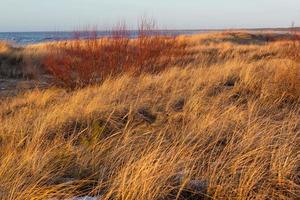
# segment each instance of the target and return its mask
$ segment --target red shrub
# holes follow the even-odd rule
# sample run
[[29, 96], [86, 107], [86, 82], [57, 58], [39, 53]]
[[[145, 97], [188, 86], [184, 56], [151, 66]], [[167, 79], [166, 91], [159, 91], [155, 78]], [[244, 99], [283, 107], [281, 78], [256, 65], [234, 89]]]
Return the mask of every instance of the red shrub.
[[171, 65], [175, 58], [183, 57], [185, 53], [185, 44], [181, 42], [177, 41], [175, 37], [165, 36], [161, 35], [158, 31], [154, 31], [154, 23], [149, 23], [143, 20], [138, 30], [138, 35], [136, 39], [130, 39], [130, 32], [126, 29], [125, 25], [118, 26], [115, 30], [111, 31], [110, 36], [103, 39], [98, 39], [96, 32], [87, 32], [88, 39], [80, 39], [78, 33], [74, 41], [67, 43], [64, 47], [56, 48], [51, 48], [50, 52], [43, 63], [46, 69], [56, 78], [57, 82], [71, 88], [80, 87], [100, 82], [109, 76], [113, 76], [118, 75], [124, 72], [131, 72], [134, 74], [139, 74], [144, 72], [151, 73], [156, 73]]

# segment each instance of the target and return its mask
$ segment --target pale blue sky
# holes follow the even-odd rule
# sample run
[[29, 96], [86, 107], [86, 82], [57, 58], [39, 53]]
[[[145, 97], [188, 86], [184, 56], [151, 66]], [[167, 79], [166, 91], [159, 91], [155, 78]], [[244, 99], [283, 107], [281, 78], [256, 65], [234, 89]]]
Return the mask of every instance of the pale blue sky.
[[125, 20], [131, 28], [135, 27], [138, 18], [144, 15], [154, 18], [159, 23], [161, 28], [180, 29], [222, 28], [285, 27], [290, 26], [291, 22], [295, 21], [296, 25], [300, 25], [300, 0], [0, 0], [0, 31], [54, 31], [73, 30], [90, 26], [96, 26], [100, 29], [106, 29], [121, 20]]

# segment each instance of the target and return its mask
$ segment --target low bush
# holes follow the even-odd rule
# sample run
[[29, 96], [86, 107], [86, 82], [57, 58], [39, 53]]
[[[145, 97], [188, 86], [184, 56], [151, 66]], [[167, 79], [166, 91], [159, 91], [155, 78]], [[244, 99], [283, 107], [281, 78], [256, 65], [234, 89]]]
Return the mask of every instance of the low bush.
[[181, 59], [185, 54], [186, 44], [182, 41], [179, 42], [174, 36], [164, 35], [154, 29], [154, 24], [144, 21], [140, 25], [135, 39], [131, 39], [130, 31], [128, 31], [125, 25], [119, 26], [110, 32], [110, 37], [99, 39], [96, 31], [87, 32], [88, 39], [81, 39], [78, 33], [72, 42], [66, 42], [64, 47], [55, 48], [51, 47], [49, 54], [44, 60], [43, 64], [47, 71], [51, 73], [58, 83], [70, 88], [75, 88], [97, 83], [101, 82], [108, 77], [115, 76], [125, 72], [139, 74], [143, 72], [152, 73], [156, 73], [165, 69], [166, 67], [176, 63], [176, 57]]

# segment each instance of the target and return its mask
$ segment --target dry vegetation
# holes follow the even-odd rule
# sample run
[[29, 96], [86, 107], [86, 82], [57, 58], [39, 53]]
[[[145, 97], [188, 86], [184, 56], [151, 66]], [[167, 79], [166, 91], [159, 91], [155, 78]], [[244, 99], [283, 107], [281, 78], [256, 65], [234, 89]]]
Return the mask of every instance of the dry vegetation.
[[4, 77], [7, 78], [25, 78], [29, 79], [36, 78], [36, 77], [40, 72], [41, 74], [40, 62], [44, 52], [41, 51], [37, 52], [33, 48], [12, 47], [10, 44], [3, 42], [0, 41], [0, 78]]
[[188, 42], [183, 63], [179, 62], [159, 73], [139, 73], [134, 76], [130, 73], [123, 73], [115, 77], [106, 78], [101, 84], [70, 91], [60, 88], [51, 88], [41, 91], [37, 90], [0, 102], [0, 198], [8, 200], [41, 199], [63, 199], [76, 196], [90, 195], [104, 199], [120, 199], [125, 200], [143, 199], [147, 200], [178, 199], [300, 199], [300, 65], [296, 52], [300, 49], [297, 41], [291, 41], [272, 34], [221, 33], [188, 37], [182, 36], [175, 40]]
[[73, 88], [83, 87], [92, 84], [103, 82], [107, 77], [111, 77], [125, 73], [129, 73], [136, 75], [143, 73], [157, 73], [173, 65], [177, 62], [184, 62], [186, 44], [182, 41], [177, 40], [176, 37], [168, 36], [162, 36], [159, 32], [154, 30], [154, 24], [144, 21], [140, 26], [136, 39], [130, 39], [130, 31], [126, 29], [125, 25], [116, 28], [111, 32], [108, 38], [98, 39], [96, 32], [88, 32], [84, 34], [90, 39], [80, 39], [80, 32], [74, 41], [57, 46], [48, 46], [49, 53], [43, 61], [44, 68], [56, 78], [56, 83], [69, 88]]

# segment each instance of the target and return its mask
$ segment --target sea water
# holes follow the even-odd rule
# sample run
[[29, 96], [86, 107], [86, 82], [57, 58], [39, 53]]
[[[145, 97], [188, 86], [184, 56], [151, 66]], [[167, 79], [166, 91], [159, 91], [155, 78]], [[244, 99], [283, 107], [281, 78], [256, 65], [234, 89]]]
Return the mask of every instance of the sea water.
[[[73, 39], [79, 37], [84, 39], [85, 38], [89, 37], [92, 33], [82, 32], [0, 32], [0, 40], [5, 41], [7, 41], [15, 45], [20, 45], [20, 46], [24, 45], [33, 44], [44, 42], [67, 40]], [[173, 36], [185, 34], [186, 35], [197, 34], [209, 32], [210, 31], [198, 30], [167, 30], [163, 31], [159, 31], [159, 33], [169, 35], [175, 35]], [[110, 31], [98, 31], [94, 33], [96, 33], [97, 37], [105, 37], [110, 35]], [[131, 38], [135, 38], [139, 32], [135, 31], [129, 31], [129, 34]]]

